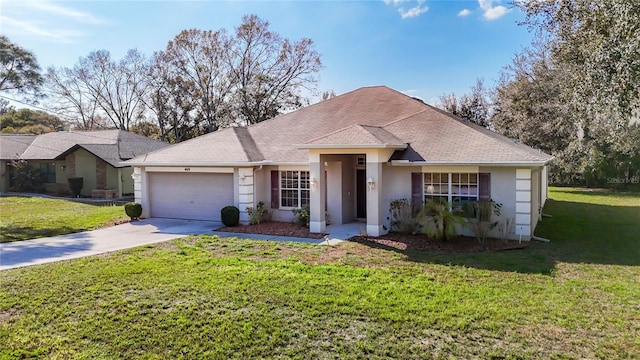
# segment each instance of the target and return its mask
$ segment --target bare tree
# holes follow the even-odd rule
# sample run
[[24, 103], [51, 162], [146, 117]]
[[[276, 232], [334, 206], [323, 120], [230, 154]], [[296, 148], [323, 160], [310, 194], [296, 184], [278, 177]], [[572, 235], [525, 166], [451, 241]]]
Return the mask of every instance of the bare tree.
[[294, 109], [302, 106], [304, 97], [301, 90], [313, 90], [317, 82], [316, 75], [321, 67], [320, 55], [313, 49], [313, 41], [307, 38], [303, 38], [297, 41], [282, 38], [276, 33], [269, 30], [269, 23], [253, 15], [243, 16], [243, 22], [236, 30], [234, 39], [227, 55], [235, 87], [235, 100], [234, 109], [239, 120], [245, 124], [254, 124], [276, 116], [284, 110]]
[[80, 125], [85, 128], [95, 128], [97, 115], [107, 118], [111, 126], [127, 131], [131, 125], [143, 118], [144, 110], [142, 99], [148, 91], [148, 62], [141, 53], [134, 49], [128, 51], [125, 57], [119, 62], [114, 61], [107, 50], [91, 52], [86, 58], [82, 58], [73, 68], [49, 68], [47, 75], [47, 86], [50, 90], [54, 101], [53, 106], [65, 111], [75, 112]]
[[63, 114], [69, 119], [74, 119], [76, 127], [86, 130], [96, 129], [99, 125], [97, 121], [98, 105], [90, 91], [77, 73], [78, 68], [57, 68], [49, 67], [45, 76], [45, 80], [44, 87], [48, 94], [47, 106], [53, 111], [57, 113]]

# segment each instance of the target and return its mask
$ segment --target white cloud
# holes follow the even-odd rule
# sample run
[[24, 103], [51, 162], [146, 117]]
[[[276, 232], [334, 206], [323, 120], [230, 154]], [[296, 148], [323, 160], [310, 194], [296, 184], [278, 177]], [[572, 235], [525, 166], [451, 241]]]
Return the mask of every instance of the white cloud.
[[419, 4], [414, 7], [406, 11], [402, 8], [399, 8], [398, 10], [402, 18], [403, 19], [407, 18], [416, 17], [428, 11], [429, 8], [426, 6], [422, 6]]
[[0, 16], [1, 21], [6, 30], [12, 28], [20, 32], [45, 37], [58, 42], [65, 43], [70, 43], [72, 42], [71, 38], [82, 35], [80, 32], [64, 30], [48, 30], [36, 23], [17, 20], [6, 16]]
[[95, 16], [87, 12], [79, 11], [70, 7], [58, 5], [50, 1], [24, 1], [0, 0], [2, 3], [2, 21], [3, 33], [7, 33], [24, 34], [34, 36], [42, 37], [52, 41], [63, 43], [72, 43], [80, 37], [85, 36], [89, 25], [100, 25], [108, 23], [106, 20]]
[[461, 10], [457, 15], [461, 17], [465, 17], [471, 14], [471, 11], [465, 8], [466, 9]]
[[[386, 4], [395, 7], [400, 15], [402, 19], [416, 17], [428, 11], [429, 7], [424, 4], [426, 0], [416, 0], [418, 1], [410, 0], [383, 0]], [[407, 10], [405, 6], [401, 6], [406, 3], [410, 6], [415, 4]]]
[[499, 3], [501, 0], [478, 0], [480, 8], [483, 12], [483, 17], [488, 20], [494, 20], [499, 18], [509, 12], [509, 9], [501, 5], [494, 6], [493, 3], [495, 2]]
[[24, 1], [22, 4], [35, 10], [59, 15], [70, 18], [76, 21], [89, 24], [103, 24], [107, 22], [106, 20], [96, 17], [89, 13], [78, 11], [74, 9], [67, 7], [59, 6], [47, 1]]

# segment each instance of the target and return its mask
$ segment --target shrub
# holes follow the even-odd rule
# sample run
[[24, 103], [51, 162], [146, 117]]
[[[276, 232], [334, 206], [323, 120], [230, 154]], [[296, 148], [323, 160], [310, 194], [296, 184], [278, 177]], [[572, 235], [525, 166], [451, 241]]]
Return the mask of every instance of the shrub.
[[83, 187], [83, 178], [81, 177], [78, 177], [74, 178], [68, 178], [69, 188], [74, 197], [80, 197], [80, 193]]
[[221, 209], [221, 221], [225, 226], [230, 227], [236, 226], [239, 224], [239, 220], [240, 212], [238, 208], [234, 206], [226, 206]]
[[125, 212], [127, 216], [128, 216], [133, 220], [138, 220], [140, 217], [142, 213], [142, 208], [141, 204], [132, 202], [131, 202], [124, 205]]
[[14, 160], [8, 165], [13, 168], [11, 178], [12, 190], [20, 192], [24, 192], [28, 191], [39, 192], [43, 190], [43, 188], [39, 170], [32, 167], [24, 160]]
[[259, 224], [263, 221], [270, 221], [272, 216], [270, 211], [266, 208], [264, 202], [259, 202], [255, 208], [247, 207], [246, 209], [248, 213], [249, 217], [249, 221], [251, 225]]
[[492, 221], [492, 215], [500, 216], [502, 204], [498, 204], [492, 200], [488, 201], [471, 201], [465, 204], [465, 216], [469, 219], [468, 224], [469, 227], [475, 235], [481, 245], [484, 245], [490, 231], [494, 229], [500, 223], [497, 221]]
[[298, 224], [305, 227], [309, 227], [310, 217], [310, 211], [309, 207], [302, 207], [304, 208], [293, 209], [292, 211], [294, 215], [294, 219], [293, 221]]
[[410, 200], [406, 199], [396, 199], [391, 201], [389, 210], [390, 230], [406, 234], [412, 234], [418, 231], [420, 224], [412, 217], [413, 207]]

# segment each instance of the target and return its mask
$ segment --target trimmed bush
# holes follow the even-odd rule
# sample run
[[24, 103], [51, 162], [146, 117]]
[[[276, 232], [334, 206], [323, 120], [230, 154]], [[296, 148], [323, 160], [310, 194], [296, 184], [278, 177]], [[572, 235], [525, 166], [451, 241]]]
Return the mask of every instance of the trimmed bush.
[[221, 220], [224, 225], [228, 227], [231, 227], [236, 226], [239, 224], [239, 220], [240, 212], [238, 208], [234, 206], [225, 206], [225, 207], [221, 209]]
[[131, 202], [124, 205], [125, 212], [131, 219], [132, 220], [138, 220], [142, 213], [142, 208], [141, 204], [132, 202]]
[[79, 197], [82, 189], [83, 187], [83, 178], [81, 177], [78, 177], [74, 178], [68, 178], [69, 188], [74, 197]]
[[309, 228], [310, 216], [310, 211], [309, 207], [304, 207], [302, 208], [292, 209], [294, 216], [293, 222], [296, 223], [301, 226]]

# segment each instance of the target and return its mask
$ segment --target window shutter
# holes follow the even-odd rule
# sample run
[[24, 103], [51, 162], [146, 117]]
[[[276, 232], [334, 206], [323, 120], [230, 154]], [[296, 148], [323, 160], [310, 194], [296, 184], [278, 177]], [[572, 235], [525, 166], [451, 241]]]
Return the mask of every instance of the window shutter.
[[489, 173], [479, 173], [479, 178], [478, 176], [479, 184], [479, 193], [478, 193], [480, 202], [481, 201], [487, 201], [491, 200], [491, 174]]
[[278, 209], [279, 207], [280, 200], [279, 177], [279, 171], [275, 170], [271, 170], [271, 208], [274, 209]]
[[423, 178], [423, 173], [411, 173], [411, 194], [412, 212], [414, 216], [419, 212], [422, 207], [424, 201], [423, 196], [423, 185], [424, 187]]

